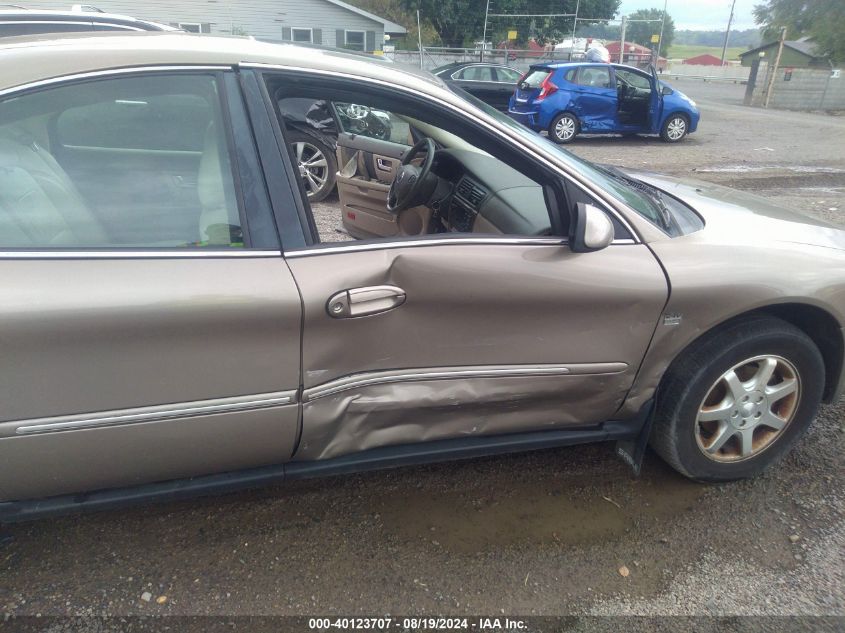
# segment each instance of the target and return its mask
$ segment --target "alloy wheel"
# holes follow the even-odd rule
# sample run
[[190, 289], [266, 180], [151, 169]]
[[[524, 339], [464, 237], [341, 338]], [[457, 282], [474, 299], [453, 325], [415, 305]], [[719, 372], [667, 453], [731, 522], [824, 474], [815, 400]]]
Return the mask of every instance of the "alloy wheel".
[[307, 195], [311, 196], [317, 193], [325, 185], [328, 175], [328, 163], [325, 156], [321, 150], [313, 144], [302, 141], [296, 141], [293, 145], [298, 166], [300, 176], [303, 180]]
[[671, 119], [667, 125], [666, 133], [670, 140], [675, 141], [680, 140], [685, 135], [687, 126], [686, 121], [683, 117], [676, 117]]
[[800, 400], [801, 390], [800, 378], [795, 366], [780, 356], [758, 356], [746, 360], [736, 365], [723, 374], [712, 386], [699, 407], [695, 428], [696, 441], [699, 448], [706, 457], [719, 462], [736, 462], [754, 457], [772, 445], [783, 433], [794, 417]]
[[561, 140], [566, 141], [571, 139], [575, 133], [575, 121], [569, 117], [562, 117], [556, 124], [554, 130], [556, 136]]

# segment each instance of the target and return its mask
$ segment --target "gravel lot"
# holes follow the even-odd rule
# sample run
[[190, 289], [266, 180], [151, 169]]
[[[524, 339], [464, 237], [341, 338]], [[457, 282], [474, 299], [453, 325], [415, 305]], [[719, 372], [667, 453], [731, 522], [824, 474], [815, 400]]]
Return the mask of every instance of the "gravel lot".
[[[777, 467], [753, 481], [708, 487], [684, 480], [649, 453], [642, 478], [634, 480], [607, 444], [304, 482], [243, 494], [10, 526], [8, 542], [0, 547], [0, 613], [19, 615], [195, 615], [347, 614], [696, 615], [774, 615], [845, 616], [845, 408], [826, 406], [804, 441]], [[655, 139], [582, 138], [570, 146], [573, 152], [594, 160], [695, 177], [754, 191], [812, 215], [845, 224], [845, 117], [803, 113], [771, 112], [739, 107], [743, 86], [674, 82], [700, 103], [704, 116], [698, 132], [679, 145], [669, 146]], [[336, 230], [333, 202], [317, 205], [322, 230]]]

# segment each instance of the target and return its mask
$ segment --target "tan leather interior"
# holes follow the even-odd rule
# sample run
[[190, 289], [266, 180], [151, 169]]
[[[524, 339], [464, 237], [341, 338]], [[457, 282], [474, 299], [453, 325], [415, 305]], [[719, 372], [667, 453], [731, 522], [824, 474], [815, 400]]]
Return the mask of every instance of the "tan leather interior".
[[387, 199], [389, 189], [401, 160], [397, 158], [376, 154], [371, 155], [371, 163], [367, 164], [364, 152], [338, 145], [337, 150], [338, 165], [343, 165], [337, 176], [337, 183], [343, 226], [351, 236], [361, 239], [402, 235], [419, 235], [425, 233], [430, 223], [431, 211], [428, 207], [418, 207], [404, 210], [398, 214], [387, 211]]

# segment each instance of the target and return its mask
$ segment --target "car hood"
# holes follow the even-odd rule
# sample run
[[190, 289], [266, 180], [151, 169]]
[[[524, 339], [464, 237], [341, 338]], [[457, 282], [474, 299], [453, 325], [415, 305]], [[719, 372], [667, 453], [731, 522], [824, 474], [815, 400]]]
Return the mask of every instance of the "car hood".
[[691, 179], [680, 179], [648, 172], [626, 170], [627, 175], [654, 186], [679, 199], [694, 209], [704, 219], [706, 232], [723, 242], [750, 242], [758, 244], [763, 240], [810, 245], [841, 250], [845, 250], [845, 231], [829, 223], [784, 208], [763, 197], [712, 183]]

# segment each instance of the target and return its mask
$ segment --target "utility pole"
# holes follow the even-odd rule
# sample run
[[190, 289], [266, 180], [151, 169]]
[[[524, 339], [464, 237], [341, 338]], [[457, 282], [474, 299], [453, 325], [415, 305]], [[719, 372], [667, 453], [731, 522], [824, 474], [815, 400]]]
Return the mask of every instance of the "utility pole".
[[622, 15], [621, 19], [620, 36], [620, 45], [619, 62], [620, 64], [624, 63], [624, 55], [625, 41], [627, 20], [627, 16]]
[[724, 66], [725, 64], [726, 50], [728, 46], [730, 30], [734, 13], [735, 6], [736, 0], [733, 0], [730, 13], [729, 20], [727, 26], [721, 57], [721, 65]]
[[487, 0], [486, 5], [484, 27], [483, 32], [481, 53], [480, 54], [480, 61], [483, 62], [484, 60], [484, 53], [486, 45], [486, 41], [487, 25], [488, 21], [490, 0]]
[[784, 26], [781, 30], [781, 34], [777, 54], [772, 68], [770, 68], [770, 74], [764, 104], [763, 103], [764, 108], [768, 108], [773, 90], [773, 86], [780, 62], [787, 30]]
[[659, 60], [660, 54], [663, 38], [664, 28], [667, 10], [668, 4], [668, 0], [665, 0], [664, 5], [663, 13], [662, 15], [660, 32], [656, 50], [655, 65], [659, 67]]
[[423, 51], [421, 34], [420, 17], [420, 13], [418, 9], [417, 12], [418, 38], [419, 52], [420, 62], [420, 66], [421, 70], [424, 70], [424, 66]]
[[[570, 50], [570, 61], [574, 47], [577, 25], [579, 9], [580, 5], [580, 0], [577, 0], [576, 5], [575, 15], [573, 23], [572, 36], [572, 47]], [[489, 0], [488, 1], [489, 6]]]

